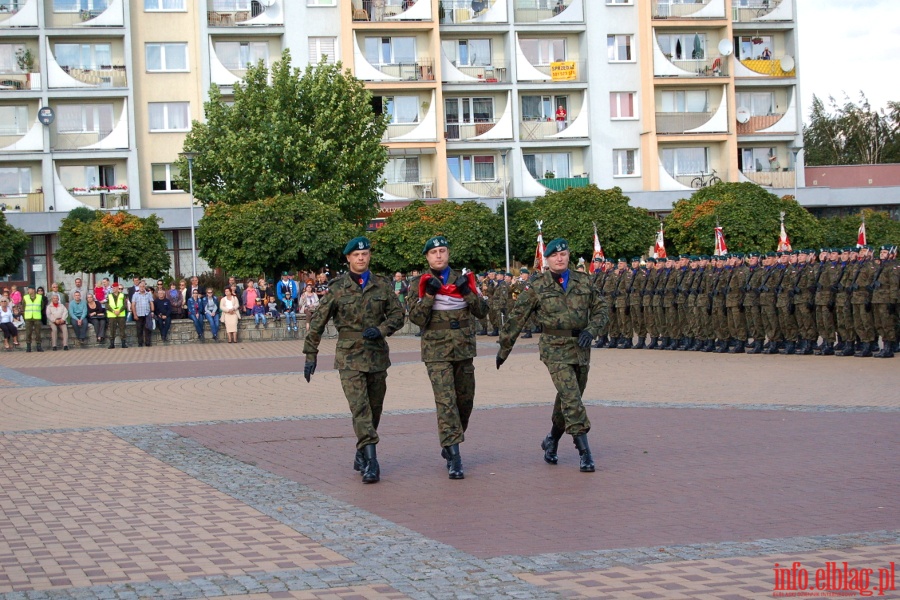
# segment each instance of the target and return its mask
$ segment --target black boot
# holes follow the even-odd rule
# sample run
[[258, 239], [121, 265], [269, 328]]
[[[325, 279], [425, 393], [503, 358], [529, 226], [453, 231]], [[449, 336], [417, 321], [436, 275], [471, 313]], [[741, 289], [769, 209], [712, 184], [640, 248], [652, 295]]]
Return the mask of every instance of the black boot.
[[815, 342], [812, 340], [806, 339], [808, 340], [803, 340], [803, 344], [801, 348], [796, 352], [803, 355], [812, 355], [814, 350], [813, 350]]
[[666, 350], [673, 351], [677, 350], [678, 344], [678, 338], [672, 337], [674, 338], [666, 338], [668, 339], [668, 343], [665, 348]]
[[617, 349], [619, 345], [619, 337], [617, 336], [614, 337], [610, 335], [607, 346], [610, 349]]
[[848, 341], [844, 341], [841, 347], [839, 352], [836, 348], [835, 354], [842, 357], [849, 356], [853, 356], [855, 352], [855, 343]]
[[884, 346], [882, 350], [876, 354], [874, 354], [874, 357], [881, 358], [890, 358], [894, 357], [894, 353], [892, 349], [893, 344], [890, 342], [884, 342]]
[[792, 340], [786, 342], [784, 349], [780, 353], [787, 355], [794, 355], [796, 348], [796, 343]]
[[497, 328], [494, 328], [489, 334], [488, 332], [488, 336], [495, 337], [499, 336], [499, 333]]
[[588, 443], [586, 434], [581, 434], [573, 437], [573, 440], [580, 456], [580, 472], [595, 472], [595, 466]]
[[445, 459], [446, 461], [446, 467], [449, 471], [451, 465], [451, 461], [449, 452], [448, 452], [447, 448], [443, 447], [442, 446], [441, 453], [441, 457]]
[[604, 336], [600, 336], [594, 344], [593, 347], [598, 349], [603, 348], [605, 347], [607, 339], [607, 335], [602, 335]]
[[690, 351], [700, 351], [704, 348], [705, 344], [705, 341], [700, 338], [696, 338], [694, 341], [693, 345], [691, 346]]
[[715, 341], [712, 339], [707, 339], [705, 345], [703, 349], [703, 352], [707, 353], [712, 352], [715, 350]]
[[856, 357], [872, 357], [872, 344], [868, 342], [863, 342], [860, 347], [855, 354]]
[[679, 351], [687, 351], [692, 344], [693, 340], [690, 338], [684, 337], [680, 340], [676, 349]]
[[488, 335], [488, 332], [486, 328], [485, 328], [480, 331], [479, 331], [477, 335], [481, 336], [485, 336]]
[[640, 338], [639, 336], [638, 342], [632, 346], [632, 349], [645, 349], [645, 337], [641, 336]]
[[763, 345], [762, 339], [754, 339], [752, 347], [748, 349], [748, 354], [758, 354], [762, 352], [762, 343]]
[[448, 458], [448, 474], [450, 479], [464, 479], [464, 474], [458, 444], [454, 444], [445, 448]]
[[43, 352], [42, 346], [39, 342], [36, 347], [36, 351], [39, 352]]
[[550, 432], [542, 442], [541, 447], [544, 451], [544, 458], [545, 462], [556, 465], [558, 462], [558, 457], [557, 453], [559, 440], [560, 440], [564, 432], [563, 430], [559, 430], [555, 427], [552, 427]]
[[625, 341], [621, 341], [619, 347], [622, 349], [631, 349], [632, 347], [632, 338], [628, 337], [622, 339]]
[[375, 444], [371, 444], [364, 446], [363, 450], [365, 465], [362, 477], [363, 483], [374, 483], [380, 481], [380, 469], [376, 455], [376, 448]]
[[737, 354], [743, 354], [745, 351], [745, 343], [741, 340], [737, 340], [736, 344], [729, 352]]
[[532, 338], [532, 333], [530, 329], [527, 329], [521, 337], [522, 338], [527, 339]]
[[827, 342], [823, 344], [822, 355], [829, 356], [833, 356], [835, 353], [835, 349], [833, 343]]
[[715, 353], [726, 353], [728, 349], [728, 345], [727, 340], [720, 340], [716, 342], [716, 346]]
[[649, 345], [647, 345], [646, 349], [650, 350], [657, 349], [658, 347], [658, 337], [652, 337], [651, 336]]
[[362, 449], [357, 449], [355, 455], [353, 466], [354, 471], [362, 473], [365, 467], [365, 461], [364, 454]]

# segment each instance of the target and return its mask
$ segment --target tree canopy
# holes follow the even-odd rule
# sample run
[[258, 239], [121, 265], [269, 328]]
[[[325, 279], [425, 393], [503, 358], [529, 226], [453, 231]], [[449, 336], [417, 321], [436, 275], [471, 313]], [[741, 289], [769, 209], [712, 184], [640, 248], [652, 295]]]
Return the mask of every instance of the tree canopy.
[[[234, 103], [227, 105], [216, 85], [211, 86], [209, 101], [204, 104], [205, 122], [194, 121], [183, 150], [197, 153], [193, 161], [194, 195], [203, 206], [217, 203], [240, 204], [278, 196], [285, 197], [308, 193], [324, 202], [337, 206], [346, 220], [361, 227], [376, 215], [379, 199], [377, 190], [387, 161], [386, 149], [380, 143], [386, 127], [386, 118], [373, 112], [370, 94], [361, 82], [342, 70], [341, 64], [329, 65], [324, 62], [308, 66], [304, 72], [292, 67], [289, 50], [268, 69], [262, 62], [249, 67], [243, 81], [234, 85]], [[188, 187], [188, 166], [185, 158], [178, 161], [182, 190]]]
[[31, 239], [24, 230], [15, 227], [8, 223], [4, 213], [0, 211], [0, 274], [7, 275], [16, 272], [20, 267]]
[[864, 216], [866, 223], [866, 235], [868, 244], [875, 246], [900, 244], [900, 222], [893, 220], [888, 213], [866, 209], [860, 214], [839, 217], [825, 218], [820, 220], [823, 231], [823, 245], [829, 247], [843, 247], [856, 245], [859, 227]]
[[530, 253], [523, 262], [531, 262], [536, 242], [537, 229], [535, 220], [543, 220], [543, 235], [546, 243], [559, 236], [568, 239], [573, 260], [580, 256], [589, 260], [593, 252], [593, 223], [597, 224], [598, 234], [606, 257], [644, 255], [653, 243], [658, 220], [644, 209], [631, 206], [620, 188], [600, 189], [594, 184], [585, 187], [553, 192], [535, 200], [531, 205], [518, 211], [510, 235], [520, 240], [529, 240]]
[[724, 182], [700, 189], [689, 198], [676, 202], [671, 213], [665, 220], [667, 250], [670, 246], [679, 253], [713, 254], [714, 248], [714, 229], [717, 222], [722, 226], [729, 251], [741, 252], [758, 251], [773, 251], [777, 246], [780, 230], [780, 212], [785, 212], [785, 226], [793, 247], [816, 247], [820, 245], [822, 237], [821, 227], [817, 220], [790, 196], [781, 198], [752, 183], [728, 183]]
[[85, 208], [79, 208], [70, 212], [61, 225], [59, 236], [60, 247], [55, 256], [63, 271], [69, 273], [110, 273], [126, 277], [160, 277], [168, 271], [171, 263], [164, 234], [159, 227], [160, 220], [155, 214], [142, 218], [127, 212], [106, 213]]
[[871, 164], [900, 162], [900, 102], [888, 102], [888, 109], [876, 110], [871, 107], [865, 95], [861, 94], [859, 103], [854, 103], [847, 97], [841, 105], [832, 96], [828, 100], [828, 107], [820, 98], [814, 96], [808, 125], [804, 126], [804, 163], [810, 166]]
[[427, 264], [422, 252], [425, 242], [433, 236], [440, 235], [446, 236], [450, 244], [451, 264], [476, 270], [485, 269], [494, 265], [503, 252], [503, 220], [486, 205], [473, 201], [467, 201], [460, 204], [448, 201], [427, 205], [421, 199], [388, 216], [383, 227], [373, 234], [373, 262], [376, 267], [390, 271], [407, 271], [411, 269], [420, 269]]
[[241, 204], [214, 203], [208, 206], [197, 230], [197, 240], [201, 255], [212, 266], [241, 277], [256, 276], [262, 273], [271, 274], [294, 268], [317, 268], [329, 261], [337, 261], [347, 240], [353, 237], [359, 231], [346, 221], [336, 206], [324, 203], [306, 194], [278, 196]]

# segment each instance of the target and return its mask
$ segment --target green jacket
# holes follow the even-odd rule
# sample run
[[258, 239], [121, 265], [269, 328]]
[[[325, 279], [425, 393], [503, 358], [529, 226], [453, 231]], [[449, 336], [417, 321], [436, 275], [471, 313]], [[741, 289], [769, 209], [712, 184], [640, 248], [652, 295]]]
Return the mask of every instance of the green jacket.
[[[347, 273], [331, 281], [328, 292], [321, 299], [318, 308], [311, 317], [309, 330], [304, 343], [304, 352], [308, 360], [315, 360], [322, 334], [329, 319], [333, 319], [339, 334], [335, 352], [335, 368], [341, 370], [352, 370], [364, 372], [377, 372], [386, 370], [390, 366], [389, 349], [386, 339], [404, 325], [404, 311], [393, 290], [393, 283], [388, 279], [371, 274], [364, 290]], [[357, 335], [369, 327], [377, 327], [383, 336], [375, 340], [364, 339]]]

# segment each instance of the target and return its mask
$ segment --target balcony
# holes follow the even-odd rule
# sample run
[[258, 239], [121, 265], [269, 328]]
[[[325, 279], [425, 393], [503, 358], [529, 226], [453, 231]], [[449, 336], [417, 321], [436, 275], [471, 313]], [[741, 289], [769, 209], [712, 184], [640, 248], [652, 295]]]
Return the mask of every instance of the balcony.
[[356, 22], [413, 21], [433, 21], [430, 0], [352, 0], [352, 20]]
[[658, 134], [679, 134], [688, 133], [695, 129], [699, 128], [711, 120], [714, 113], [710, 112], [676, 112], [674, 113], [656, 112], [656, 129]]
[[69, 10], [58, 10], [54, 0], [45, 0], [44, 12], [48, 28], [115, 27], [124, 27], [124, 21], [123, 0], [109, 0], [103, 4], [96, 0], [92, 3], [96, 8]]
[[510, 83], [508, 62], [491, 60], [491, 64], [482, 66], [455, 66], [448, 60], [442, 64], [442, 78], [444, 83], [453, 84], [503, 84]]
[[507, 23], [506, 2], [502, 0], [440, 0], [439, 16], [441, 25], [468, 24], [480, 24]]
[[748, 59], [740, 60], [735, 70], [735, 77], [758, 77], [789, 78], [796, 77], [796, 66], [793, 57], [787, 56], [783, 56], [778, 58], [769, 60], [765, 59]]
[[38, 27], [38, 4], [39, 0], [4, 0], [0, 6], [0, 29], [5, 28]]
[[392, 64], [387, 64], [374, 65], [372, 66], [385, 77], [372, 76], [368, 78], [356, 72], [356, 76], [365, 81], [401, 81], [405, 82], [434, 81], [433, 59], [428, 58], [421, 58], [413, 62], [407, 62]]
[[548, 65], [531, 65], [523, 56], [517, 66], [517, 77], [519, 82], [586, 82], [586, 70], [584, 61], [570, 60], [555, 62]]
[[0, 92], [8, 91], [41, 90], [41, 78], [40, 73], [35, 71], [31, 73], [9, 72], [4, 73], [0, 71]]
[[98, 190], [78, 191], [69, 190], [69, 193], [77, 199], [81, 203], [91, 208], [108, 210], [127, 209], [129, 206], [129, 196], [127, 189], [121, 192], [110, 192]]
[[128, 84], [125, 65], [101, 65], [97, 67], [80, 67], [60, 66], [61, 72], [70, 80], [52, 78], [49, 83], [49, 87], [54, 89], [74, 87], [119, 88], [125, 88]]
[[783, 113], [779, 114], [775, 114], [759, 116], [751, 116], [747, 122], [742, 123], [738, 120], [736, 131], [738, 135], [745, 135], [757, 133], [774, 126], [784, 117]]
[[[707, 185], [713, 173], [707, 173], [703, 174], [697, 173], [693, 173], [689, 174], [682, 174], [674, 176], [674, 180], [683, 186], [689, 188], [698, 189]], [[714, 175], [723, 181], [728, 181], [727, 172], [721, 171], [715, 171]]]
[[466, 190], [479, 197], [484, 198], [498, 198], [503, 196], [503, 184], [499, 181], [471, 181], [467, 182], [461, 182], [461, 184]]
[[582, 0], [516, 0], [514, 4], [514, 17], [516, 23], [539, 23], [543, 22], [558, 23], [584, 23]]
[[415, 182], [394, 182], [385, 183], [382, 189], [385, 194], [386, 199], [390, 196], [398, 198], [418, 198], [422, 199], [429, 198], [434, 198], [434, 193], [435, 183], [433, 179], [428, 179]]
[[570, 188], [581, 188], [590, 185], [589, 177], [570, 177], [568, 178], [547, 178], [537, 179], [536, 181], [546, 188], [553, 191], [563, 191]]
[[652, 19], [725, 19], [725, 8], [723, 0], [657, 0], [652, 7]]
[[732, 22], [737, 23], [749, 23], [787, 21], [793, 21], [793, 12], [790, 0], [734, 0], [732, 7]]
[[785, 168], [778, 170], [752, 171], [746, 171], [741, 173], [742, 177], [761, 186], [782, 189], [794, 187], [795, 181], [795, 171], [792, 169]]
[[[559, 133], [565, 130], [571, 124], [568, 120], [560, 122], [548, 119], [544, 121], [533, 121], [535, 120], [521, 121], [519, 124], [519, 135], [521, 141], [534, 141], [538, 140], [551, 139]], [[562, 128], [558, 127], [561, 122]]]
[[211, 28], [255, 26], [272, 26], [284, 24], [281, 2], [283, 0], [273, 0], [267, 7], [260, 1], [237, 0], [211, 0], [208, 5], [210, 8], [207, 12], [207, 25]]
[[447, 141], [477, 141], [478, 136], [481, 136], [492, 130], [499, 121], [499, 119], [493, 119], [493, 120], [475, 123], [446, 123], [444, 136]]

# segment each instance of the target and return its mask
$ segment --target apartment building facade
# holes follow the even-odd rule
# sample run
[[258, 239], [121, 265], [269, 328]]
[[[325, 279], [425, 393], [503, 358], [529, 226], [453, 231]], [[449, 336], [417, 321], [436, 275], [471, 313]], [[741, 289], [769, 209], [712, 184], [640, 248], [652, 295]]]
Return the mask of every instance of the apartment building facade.
[[390, 157], [382, 190], [385, 202], [424, 198], [474, 199], [541, 196], [549, 190], [583, 186], [618, 187], [643, 199], [656, 193], [690, 192], [696, 180], [752, 181], [781, 190], [804, 184], [795, 178], [801, 135], [795, 0], [169, 0], [0, 0], [0, 193], [9, 219], [33, 234], [33, 248], [17, 279], [38, 282], [54, 276], [53, 251], [59, 220], [78, 205], [107, 210], [123, 208], [161, 215], [173, 258], [172, 273], [190, 273], [189, 195], [176, 187], [174, 165], [192, 119], [203, 119], [203, 104], [213, 83], [228, 97], [250, 62], [272, 63], [288, 47], [297, 66], [320, 60], [341, 61], [373, 92], [373, 108], [388, 115], [389, 125], [383, 140]]

